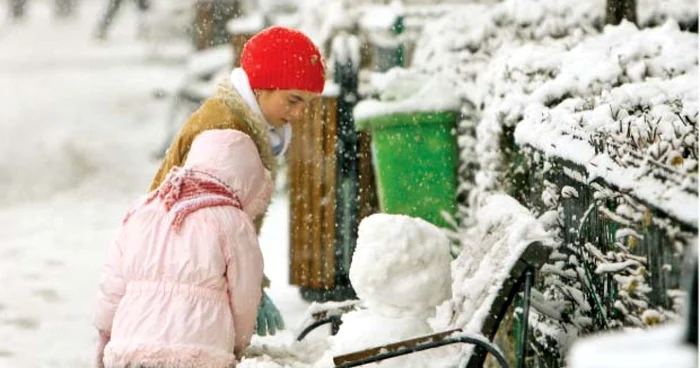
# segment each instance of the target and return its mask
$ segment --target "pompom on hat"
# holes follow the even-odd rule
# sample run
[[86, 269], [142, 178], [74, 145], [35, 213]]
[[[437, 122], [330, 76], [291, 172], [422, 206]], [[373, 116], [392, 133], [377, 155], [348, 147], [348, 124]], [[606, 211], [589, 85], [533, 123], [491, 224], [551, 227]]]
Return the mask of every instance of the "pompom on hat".
[[323, 91], [325, 80], [325, 72], [322, 57], [318, 49], [310, 39], [301, 32], [287, 27], [273, 26], [258, 33], [245, 43], [240, 59], [241, 68], [246, 72], [252, 89], [276, 90], [294, 89], [318, 93]]

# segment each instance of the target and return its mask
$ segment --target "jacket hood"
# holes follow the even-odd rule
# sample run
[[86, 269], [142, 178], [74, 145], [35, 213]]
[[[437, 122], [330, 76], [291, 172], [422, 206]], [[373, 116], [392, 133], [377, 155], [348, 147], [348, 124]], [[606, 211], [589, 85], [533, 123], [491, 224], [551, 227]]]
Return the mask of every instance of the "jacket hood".
[[230, 129], [222, 130], [208, 130], [201, 133], [194, 139], [187, 158], [184, 167], [208, 172], [224, 182], [237, 193], [244, 211], [253, 219], [265, 209], [273, 191], [273, 184], [270, 172], [264, 166], [255, 144], [249, 136], [239, 131]]

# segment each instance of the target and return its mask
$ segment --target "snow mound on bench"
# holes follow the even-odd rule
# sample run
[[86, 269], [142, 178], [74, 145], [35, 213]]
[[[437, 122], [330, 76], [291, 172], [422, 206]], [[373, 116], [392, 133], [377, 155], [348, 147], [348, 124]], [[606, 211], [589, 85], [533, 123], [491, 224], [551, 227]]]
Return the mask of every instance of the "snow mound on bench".
[[387, 317], [426, 317], [433, 313], [436, 306], [451, 296], [451, 286], [449, 239], [439, 228], [423, 220], [403, 215], [375, 214], [364, 219], [360, 224], [357, 243], [350, 271], [350, 280], [358, 296], [365, 304], [367, 308]]

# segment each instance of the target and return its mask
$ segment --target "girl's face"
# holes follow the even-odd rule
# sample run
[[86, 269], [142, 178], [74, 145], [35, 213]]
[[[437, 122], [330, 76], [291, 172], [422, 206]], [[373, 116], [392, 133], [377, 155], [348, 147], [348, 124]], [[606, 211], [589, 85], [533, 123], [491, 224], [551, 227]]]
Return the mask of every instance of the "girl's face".
[[295, 124], [299, 122], [303, 119], [305, 110], [314, 99], [320, 97], [320, 94], [306, 91], [296, 90], [255, 90], [255, 95], [259, 105], [265, 118], [270, 125], [274, 127], [280, 127], [288, 123]]

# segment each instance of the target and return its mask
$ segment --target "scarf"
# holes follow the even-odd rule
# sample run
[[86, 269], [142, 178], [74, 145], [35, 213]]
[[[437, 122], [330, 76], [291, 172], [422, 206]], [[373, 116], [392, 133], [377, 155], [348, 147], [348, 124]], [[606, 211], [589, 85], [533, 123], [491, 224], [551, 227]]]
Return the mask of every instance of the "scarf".
[[235, 68], [232, 72], [230, 78], [232, 84], [234, 88], [241, 96], [248, 106], [256, 113], [260, 116], [263, 121], [267, 124], [267, 128], [269, 139], [272, 149], [274, 155], [279, 157], [285, 153], [290, 143], [292, 132], [289, 124], [277, 128], [272, 126], [266, 121], [258, 103], [252, 90], [246, 72], [241, 68]]
[[[185, 169], [178, 167], [174, 167], [158, 188], [149, 194], [142, 206], [151, 202], [156, 198], [160, 198], [171, 219], [171, 226], [177, 231], [181, 226], [185, 218], [190, 214], [200, 209], [218, 206], [232, 206], [242, 210], [242, 204], [236, 192], [225, 183], [211, 174], [195, 169]], [[133, 209], [122, 221], [126, 222], [136, 209]]]

